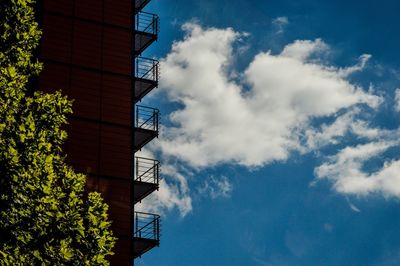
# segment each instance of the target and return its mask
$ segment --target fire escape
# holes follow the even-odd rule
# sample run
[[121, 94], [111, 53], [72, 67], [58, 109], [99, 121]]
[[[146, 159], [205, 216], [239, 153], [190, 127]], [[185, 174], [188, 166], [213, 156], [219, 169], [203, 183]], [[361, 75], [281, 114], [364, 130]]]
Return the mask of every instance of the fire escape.
[[[135, 153], [145, 146], [145, 145], [158, 136], [159, 128], [159, 111], [154, 108], [136, 104], [152, 90], [158, 86], [159, 72], [159, 61], [150, 58], [146, 58], [141, 56], [145, 49], [151, 45], [158, 38], [159, 19], [157, 15], [141, 11], [151, 0], [135, 0], [134, 33], [134, 112], [133, 110], [134, 152], [133, 161], [134, 175], [133, 204], [136, 204], [159, 188], [160, 172], [160, 164], [157, 160], [135, 156]], [[160, 232], [160, 216], [156, 214], [145, 213], [141, 212], [134, 212], [133, 223], [133, 252], [134, 258], [139, 257], [154, 247], [159, 246]]]

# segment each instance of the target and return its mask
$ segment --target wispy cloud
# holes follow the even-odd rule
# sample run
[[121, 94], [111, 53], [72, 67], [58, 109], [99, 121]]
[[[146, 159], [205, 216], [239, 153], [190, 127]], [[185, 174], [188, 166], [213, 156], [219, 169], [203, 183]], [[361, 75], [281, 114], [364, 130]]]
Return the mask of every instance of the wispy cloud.
[[[363, 169], [367, 162], [380, 156], [389, 149], [399, 145], [399, 141], [380, 140], [382, 141], [369, 142], [365, 144], [361, 144], [354, 146], [349, 146], [342, 149], [335, 155], [330, 158], [329, 161], [316, 168], [315, 173], [318, 179], [327, 179], [331, 181], [336, 191], [346, 194], [364, 196], [374, 193], [380, 193], [387, 197], [400, 197], [400, 177], [398, 173], [400, 172], [400, 160], [387, 160], [380, 169], [371, 172]], [[398, 132], [393, 132], [393, 136], [398, 136]]]
[[281, 17], [277, 17], [272, 20], [272, 24], [276, 27], [276, 32], [280, 34], [284, 32], [285, 27], [289, 24], [289, 20], [288, 17], [284, 16], [279, 16]]
[[233, 186], [229, 179], [225, 176], [220, 177], [210, 176], [209, 178], [205, 179], [202, 185], [197, 189], [200, 196], [205, 197], [211, 197], [212, 199], [221, 198], [229, 198], [231, 195], [233, 188]]
[[163, 213], [166, 211], [170, 211], [174, 209], [178, 210], [182, 217], [185, 216], [192, 211], [192, 200], [189, 194], [183, 193], [180, 187], [175, 184], [167, 182], [164, 180], [160, 180], [160, 187], [158, 193], [153, 193], [149, 196], [144, 199], [140, 204], [135, 205], [135, 210], [140, 211], [159, 213]]
[[346, 197], [347, 203], [348, 203], [351, 210], [358, 213], [361, 213], [361, 210], [356, 206]]
[[[175, 164], [174, 164], [167, 161], [162, 164], [161, 180], [159, 184], [159, 189], [157, 193], [153, 193], [140, 202], [140, 203], [134, 206], [137, 211], [153, 212], [156, 213], [163, 213], [166, 211], [178, 210], [181, 216], [185, 216], [192, 211], [192, 198], [190, 194], [190, 191], [187, 180], [192, 174], [190, 171], [183, 167], [179, 167]], [[149, 149], [144, 149], [136, 154], [141, 157], [152, 158], [156, 157]]]
[[400, 112], [400, 88], [399, 88], [395, 90], [395, 105], [394, 107], [397, 112]]
[[329, 123], [324, 123], [315, 128], [311, 127], [305, 131], [305, 135], [306, 145], [309, 150], [317, 150], [325, 146], [331, 145], [340, 144], [344, 137], [349, 134], [356, 136], [357, 138], [361, 138], [369, 140], [387, 136], [391, 134], [389, 131], [371, 127], [368, 121], [358, 118], [363, 111], [359, 108], [353, 108], [335, 118], [333, 122]]

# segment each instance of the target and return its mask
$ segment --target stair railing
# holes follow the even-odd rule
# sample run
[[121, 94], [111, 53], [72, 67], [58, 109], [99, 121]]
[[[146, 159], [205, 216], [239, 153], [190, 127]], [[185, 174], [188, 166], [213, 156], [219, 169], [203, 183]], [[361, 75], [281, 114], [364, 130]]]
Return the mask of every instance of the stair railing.
[[159, 31], [159, 19], [158, 15], [146, 12], [140, 11], [142, 12], [138, 12], [135, 16], [136, 16], [135, 21], [136, 21], [135, 30], [141, 32], [143, 32], [154, 35], [157, 35]]
[[160, 162], [157, 160], [140, 157], [135, 157], [136, 163], [135, 171], [136, 169], [135, 177], [135, 181], [146, 182], [148, 183], [159, 184], [160, 174]]
[[159, 78], [159, 61], [158, 61], [154, 59], [142, 57], [137, 57], [135, 60], [135, 77], [138, 78], [145, 79], [153, 81], [158, 82]]
[[140, 212], [135, 212], [135, 220], [134, 218], [135, 226], [134, 237], [154, 240], [159, 241], [160, 237], [160, 216], [155, 214], [146, 213]]
[[159, 110], [154, 108], [138, 105], [136, 105], [136, 116], [135, 127], [154, 131], [158, 132], [159, 124]]

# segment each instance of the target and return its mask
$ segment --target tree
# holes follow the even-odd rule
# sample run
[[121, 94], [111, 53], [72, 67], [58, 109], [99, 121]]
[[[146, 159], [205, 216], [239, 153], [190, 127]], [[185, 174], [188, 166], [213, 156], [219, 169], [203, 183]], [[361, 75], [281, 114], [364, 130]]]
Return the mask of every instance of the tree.
[[43, 65], [33, 59], [33, 51], [37, 46], [42, 33], [34, 19], [34, 0], [1, 0], [0, 5], [0, 181], [0, 265], [108, 265], [107, 256], [111, 255], [115, 240], [110, 229], [110, 222], [107, 216], [108, 207], [103, 201], [99, 193], [94, 192], [84, 195], [85, 176], [77, 173], [66, 164], [62, 150], [62, 146], [68, 135], [62, 128], [67, 122], [67, 116], [72, 113], [72, 102], [59, 92], [48, 94], [39, 91], [32, 93], [28, 90], [30, 77], [40, 74]]

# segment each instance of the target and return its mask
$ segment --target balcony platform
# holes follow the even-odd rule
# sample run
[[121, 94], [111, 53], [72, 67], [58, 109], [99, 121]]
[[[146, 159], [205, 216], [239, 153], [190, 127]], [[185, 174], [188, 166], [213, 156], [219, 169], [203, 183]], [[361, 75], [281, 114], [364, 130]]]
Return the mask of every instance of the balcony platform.
[[155, 34], [138, 31], [135, 31], [135, 48], [134, 52], [135, 56], [138, 56], [148, 47], [155, 41], [157, 40], [157, 35]]
[[139, 101], [147, 94], [152, 90], [158, 86], [159, 74], [159, 61], [155, 60], [156, 59], [141, 57], [136, 57], [135, 60], [135, 72], [134, 77], [135, 77], [134, 81], [135, 85], [134, 96], [135, 104]]
[[155, 191], [159, 188], [158, 184], [143, 182], [134, 180], [134, 202], [135, 204], [139, 202], [150, 194]]
[[145, 106], [136, 105], [135, 117], [134, 140], [134, 152], [136, 152], [153, 139], [158, 136], [159, 120], [159, 110], [157, 109]]
[[144, 253], [157, 246], [159, 246], [160, 240], [160, 216], [155, 214], [145, 213], [139, 212], [135, 212], [134, 223], [134, 229], [135, 227], [134, 235], [134, 246], [134, 257], [136, 258], [142, 256]]
[[146, 95], [151, 91], [158, 86], [158, 82], [151, 80], [139, 78], [135, 78], [135, 82], [134, 99], [136, 104], [139, 101]]
[[135, 14], [135, 31], [134, 29], [135, 47], [134, 52], [135, 56], [139, 55], [150, 45], [157, 40], [158, 36], [159, 26], [159, 17], [154, 14], [141, 11]]
[[157, 240], [142, 238], [134, 237], [134, 258], [140, 257], [141, 256], [148, 251], [155, 247], [158, 247], [159, 245], [159, 241]]
[[160, 162], [157, 160], [147, 158], [139, 157], [135, 157], [134, 162], [135, 160], [135, 166], [134, 189], [134, 202], [135, 204], [140, 201], [159, 188], [160, 172]]
[[140, 150], [142, 148], [148, 143], [155, 138], [158, 137], [158, 131], [151, 130], [147, 129], [139, 128], [135, 128], [134, 131], [134, 152], [136, 152]]

